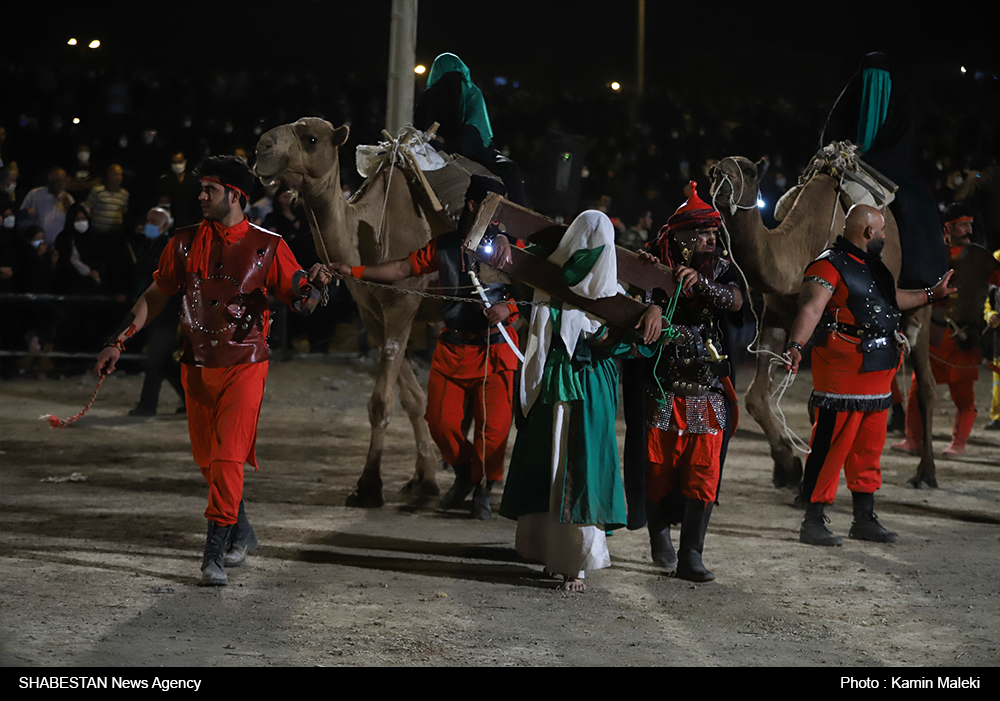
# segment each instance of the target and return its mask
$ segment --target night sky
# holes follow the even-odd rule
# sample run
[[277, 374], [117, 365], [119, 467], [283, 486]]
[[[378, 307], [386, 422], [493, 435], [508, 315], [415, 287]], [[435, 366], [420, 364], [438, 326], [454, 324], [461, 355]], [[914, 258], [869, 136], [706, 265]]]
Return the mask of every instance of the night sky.
[[[919, 12], [899, 3], [865, 4], [686, 2], [647, 0], [647, 84], [650, 89], [708, 84], [722, 91], [732, 85], [755, 85], [765, 97], [774, 86], [829, 95], [830, 85], [844, 84], [866, 51], [888, 51], [897, 70], [910, 72], [914, 78], [956, 75], [961, 66], [991, 76], [997, 72], [999, 51], [987, 36], [986, 3], [962, 3], [962, 11]], [[100, 59], [90, 55], [85, 60], [191, 69], [210, 60], [259, 67], [281, 63], [382, 78], [386, 75], [391, 1], [288, 0], [274, 3], [29, 3], [8, 3], [4, 11], [2, 51], [4, 63], [77, 61], [85, 51], [64, 46], [69, 36], [102, 40]], [[500, 74], [529, 86], [592, 85], [618, 79], [628, 89], [634, 85], [637, 1], [571, 2], [560, 0], [489, 2], [425, 0], [419, 4], [417, 60], [429, 65], [438, 53], [450, 50], [465, 59], [478, 82]], [[882, 5], [907, 8], [892, 11]]]

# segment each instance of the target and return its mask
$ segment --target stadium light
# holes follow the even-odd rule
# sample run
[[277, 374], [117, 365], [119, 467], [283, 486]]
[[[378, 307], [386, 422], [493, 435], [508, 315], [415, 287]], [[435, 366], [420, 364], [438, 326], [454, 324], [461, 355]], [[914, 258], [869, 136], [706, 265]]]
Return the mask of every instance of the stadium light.
[[427, 70], [425, 66], [421, 64], [414, 67], [414, 73], [418, 75], [423, 75], [426, 71]]
[[612, 90], [617, 92], [621, 90], [621, 85], [618, 81], [613, 81], [610, 85], [610, 86]]
[[73, 46], [77, 45], [77, 39], [74, 38], [70, 38], [67, 43], [68, 45]]
[[99, 40], [95, 39], [88, 44], [88, 48], [95, 49], [99, 47], [100, 47], [101, 43]]

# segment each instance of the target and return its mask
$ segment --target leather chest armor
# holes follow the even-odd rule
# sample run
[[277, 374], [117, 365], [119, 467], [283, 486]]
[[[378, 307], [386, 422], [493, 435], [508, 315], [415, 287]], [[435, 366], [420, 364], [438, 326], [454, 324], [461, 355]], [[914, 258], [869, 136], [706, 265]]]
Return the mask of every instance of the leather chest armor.
[[[266, 338], [268, 312], [266, 286], [267, 276], [274, 259], [280, 236], [251, 224], [242, 239], [230, 245], [211, 245], [207, 277], [203, 278], [190, 271], [185, 271], [185, 286], [181, 312], [181, 321], [187, 340], [181, 362], [206, 367], [222, 367], [263, 362], [270, 358]], [[198, 229], [197, 225], [179, 229], [171, 244], [179, 247], [177, 258], [186, 262], [193, 239]]]
[[901, 314], [894, 302], [886, 297], [878, 286], [868, 265], [857, 260], [845, 251], [828, 248], [816, 260], [827, 259], [840, 274], [848, 291], [846, 306], [855, 319], [853, 327], [839, 322], [827, 311], [822, 319], [829, 331], [859, 338], [858, 350], [863, 353], [864, 372], [882, 371], [894, 368], [898, 365], [901, 350], [896, 338], [900, 323]]
[[[466, 332], [482, 332], [487, 330], [490, 325], [484, 313], [480, 298], [477, 292], [471, 288], [472, 282], [468, 272], [474, 264], [473, 258], [462, 249], [463, 238], [456, 231], [437, 237], [437, 253], [439, 261], [439, 277], [442, 294], [452, 296], [467, 297], [471, 303], [447, 301], [440, 307], [440, 313], [448, 328], [455, 331]], [[502, 302], [507, 298], [506, 287], [503, 283], [495, 283], [484, 287], [488, 298], [492, 302]]]

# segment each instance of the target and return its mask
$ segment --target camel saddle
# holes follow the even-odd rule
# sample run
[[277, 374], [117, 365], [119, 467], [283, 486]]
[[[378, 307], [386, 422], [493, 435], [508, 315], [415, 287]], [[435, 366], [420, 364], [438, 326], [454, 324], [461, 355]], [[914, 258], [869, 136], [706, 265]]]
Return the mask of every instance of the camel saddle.
[[[543, 258], [530, 254], [519, 248], [511, 247], [511, 261], [499, 270], [504, 275], [488, 274], [492, 269], [484, 268], [482, 276], [484, 283], [512, 279], [548, 294], [564, 303], [588, 312], [610, 324], [625, 329], [633, 329], [648, 306], [625, 294], [593, 300], [582, 297], [573, 292], [563, 281], [559, 267]], [[494, 236], [501, 233], [510, 238], [554, 248], [569, 226], [508, 201], [496, 193], [489, 193], [480, 205], [464, 245], [478, 262], [489, 263], [488, 245]], [[618, 279], [642, 290], [662, 289], [668, 296], [673, 294], [675, 287], [672, 270], [666, 266], [643, 261], [636, 253], [616, 245]]]
[[395, 165], [403, 171], [413, 194], [420, 203], [435, 236], [455, 230], [465, 203], [465, 195], [472, 175], [479, 175], [500, 181], [499, 177], [492, 173], [484, 166], [460, 155], [438, 152], [431, 144], [436, 128], [436, 123], [426, 133], [408, 125], [394, 138], [384, 129], [382, 133], [387, 140], [375, 145], [359, 145], [356, 150], [356, 164], [358, 173], [367, 179], [350, 200], [354, 203], [363, 193], [371, 177], [393, 159]]
[[840, 182], [840, 197], [845, 210], [856, 204], [864, 204], [880, 209], [888, 206], [894, 199], [898, 186], [874, 168], [862, 160], [857, 147], [849, 141], [833, 142], [819, 150], [799, 179], [797, 185], [782, 195], [775, 207], [774, 218], [780, 222], [790, 212], [805, 184], [818, 174], [827, 174]]

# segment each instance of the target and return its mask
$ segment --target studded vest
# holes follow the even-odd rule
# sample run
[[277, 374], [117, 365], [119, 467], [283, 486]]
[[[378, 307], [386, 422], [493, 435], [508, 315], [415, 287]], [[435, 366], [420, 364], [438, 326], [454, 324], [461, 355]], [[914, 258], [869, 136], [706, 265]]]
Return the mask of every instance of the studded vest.
[[827, 249], [816, 260], [827, 259], [839, 273], [848, 291], [846, 306], [855, 319], [853, 327], [838, 323], [828, 312], [822, 319], [829, 331], [842, 333], [859, 339], [858, 350], [863, 353], [863, 367], [865, 372], [883, 371], [898, 366], [901, 349], [895, 337], [899, 328], [901, 313], [893, 300], [888, 300], [877, 284], [869, 266], [861, 262], [843, 250]]
[[[268, 361], [269, 354], [266, 338], [268, 327], [268, 311], [266, 295], [266, 279], [281, 237], [251, 223], [243, 239], [229, 245], [215, 245], [210, 248], [209, 275], [203, 278], [188, 270], [185, 275], [185, 286], [181, 312], [181, 321], [187, 340], [181, 362], [204, 367], [224, 367]], [[171, 244], [178, 247], [177, 259], [186, 261], [197, 226], [179, 228]]]

